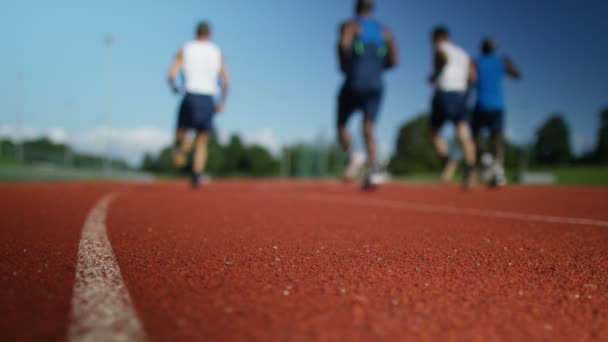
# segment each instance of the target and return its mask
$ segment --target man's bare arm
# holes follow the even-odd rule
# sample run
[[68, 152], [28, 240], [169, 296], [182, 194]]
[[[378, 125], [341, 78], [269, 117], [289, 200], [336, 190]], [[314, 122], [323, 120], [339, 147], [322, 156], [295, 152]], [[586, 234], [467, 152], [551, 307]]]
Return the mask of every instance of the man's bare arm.
[[221, 92], [222, 92], [220, 100], [216, 109], [217, 112], [219, 113], [223, 112], [226, 100], [228, 96], [230, 85], [230, 80], [228, 68], [227, 64], [224, 57], [222, 55], [222, 63], [220, 71], [221, 87]]
[[511, 60], [510, 58], [506, 57], [504, 59], [505, 68], [507, 75], [508, 75], [513, 78], [519, 80], [522, 76], [520, 71], [514, 64]]
[[174, 60], [172, 67], [171, 67], [169, 72], [168, 79], [169, 84], [173, 91], [177, 93], [179, 91], [176, 84], [176, 80], [178, 75], [181, 70], [183, 62], [183, 52], [179, 51]]
[[346, 22], [341, 25], [340, 32], [340, 38], [338, 44], [338, 54], [341, 72], [345, 72], [348, 64], [348, 59], [351, 53], [352, 46], [359, 29], [359, 25], [357, 23], [350, 21], [352, 22]]
[[438, 49], [435, 49], [434, 58], [434, 70], [432, 74], [429, 78], [429, 82], [433, 84], [436, 82], [443, 69], [447, 63], [447, 56], [443, 52]]
[[399, 62], [397, 45], [393, 35], [389, 29], [385, 28], [383, 33], [387, 46], [388, 59], [387, 60], [386, 69], [390, 69], [396, 67]]
[[471, 85], [475, 84], [477, 82], [478, 76], [476, 64], [472, 61], [471, 60], [469, 67], [468, 79], [468, 83]]

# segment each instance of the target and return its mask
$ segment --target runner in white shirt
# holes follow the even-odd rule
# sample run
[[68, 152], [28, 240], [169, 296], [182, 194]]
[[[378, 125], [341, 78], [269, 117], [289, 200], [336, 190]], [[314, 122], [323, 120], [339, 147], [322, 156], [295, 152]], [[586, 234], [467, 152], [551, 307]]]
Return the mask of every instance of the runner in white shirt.
[[430, 78], [431, 84], [435, 87], [435, 91], [432, 102], [431, 125], [431, 135], [435, 149], [441, 159], [444, 169], [449, 163], [449, 156], [448, 145], [439, 133], [441, 128], [446, 121], [450, 121], [455, 125], [458, 138], [463, 150], [465, 162], [465, 166], [463, 182], [466, 189], [471, 189], [474, 180], [475, 146], [471, 135], [467, 103], [467, 95], [470, 83], [474, 83], [476, 76], [475, 69], [467, 53], [461, 48], [452, 43], [449, 38], [448, 30], [443, 27], [438, 27], [433, 32], [434, 56], [434, 71]]
[[176, 166], [181, 167], [186, 163], [188, 150], [185, 139], [188, 129], [196, 132], [194, 157], [192, 173], [192, 186], [197, 187], [208, 180], [204, 173], [207, 156], [207, 146], [209, 133], [213, 128], [213, 118], [215, 114], [223, 112], [229, 86], [229, 79], [227, 66], [221, 51], [211, 40], [211, 33], [210, 26], [204, 22], [198, 25], [196, 32], [197, 39], [186, 44], [177, 55], [169, 73], [169, 83], [174, 92], [179, 94], [180, 90], [176, 82], [178, 74], [182, 71], [184, 78], [184, 85], [186, 93], [180, 107], [176, 133], [176, 147], [175, 160]]

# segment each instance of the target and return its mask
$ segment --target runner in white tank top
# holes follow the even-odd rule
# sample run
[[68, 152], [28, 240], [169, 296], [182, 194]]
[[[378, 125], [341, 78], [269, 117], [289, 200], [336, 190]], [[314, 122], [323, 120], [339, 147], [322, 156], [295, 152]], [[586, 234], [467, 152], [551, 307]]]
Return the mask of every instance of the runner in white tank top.
[[187, 160], [187, 155], [190, 150], [186, 141], [186, 134], [188, 130], [196, 130], [194, 158], [192, 168], [192, 184], [195, 188], [202, 184], [206, 183], [207, 178], [203, 173], [206, 165], [208, 135], [212, 129], [213, 118], [215, 114], [223, 112], [229, 86], [228, 70], [220, 48], [211, 41], [211, 30], [209, 25], [204, 22], [198, 25], [196, 32], [197, 39], [186, 44], [177, 55], [169, 73], [169, 83], [174, 92], [179, 93], [179, 88], [176, 83], [177, 76], [182, 71], [184, 78], [184, 87], [186, 92], [180, 108], [176, 133], [175, 160], [175, 165], [179, 168], [183, 167]]
[[445, 56], [447, 61], [438, 77], [436, 84], [438, 90], [446, 92], [466, 92], [468, 87], [469, 75], [469, 70], [471, 62], [469, 55], [461, 48], [449, 41], [443, 41], [438, 44], [438, 50], [442, 52]]
[[212, 42], [208, 41], [195, 40], [186, 44], [182, 49], [183, 59], [182, 71], [185, 79], [185, 88], [188, 93], [215, 96], [219, 94], [219, 80], [222, 64], [222, 54], [220, 48]]
[[434, 70], [429, 80], [435, 89], [432, 104], [432, 111], [430, 119], [432, 140], [437, 153], [441, 159], [444, 166], [443, 181], [448, 181], [450, 163], [448, 145], [440, 134], [441, 128], [446, 121], [451, 121], [456, 127], [456, 132], [464, 153], [466, 165], [463, 174], [463, 183], [466, 189], [471, 189], [474, 180], [475, 146], [471, 135], [466, 99], [469, 85], [475, 81], [476, 75], [468, 54], [450, 41], [448, 30], [442, 27], [437, 27], [433, 33], [434, 57]]

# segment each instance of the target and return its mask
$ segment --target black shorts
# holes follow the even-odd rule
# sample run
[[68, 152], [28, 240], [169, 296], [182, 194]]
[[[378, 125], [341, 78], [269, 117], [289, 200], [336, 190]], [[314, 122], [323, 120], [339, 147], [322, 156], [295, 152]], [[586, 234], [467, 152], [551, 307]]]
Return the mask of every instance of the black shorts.
[[338, 97], [338, 113], [337, 122], [338, 126], [344, 126], [355, 111], [362, 110], [365, 120], [375, 122], [378, 116], [383, 94], [382, 90], [366, 92], [358, 92], [353, 90], [346, 86], [343, 86]]
[[473, 113], [472, 126], [473, 135], [477, 137], [483, 129], [488, 129], [488, 130], [492, 136], [502, 135], [503, 131], [504, 114], [504, 110], [484, 110], [477, 107]]
[[202, 132], [210, 131], [213, 127], [213, 118], [215, 114], [215, 102], [213, 97], [208, 95], [194, 94], [189, 93], [185, 95], [180, 107], [177, 126], [178, 129], [191, 129]]
[[467, 108], [466, 99], [466, 94], [462, 92], [449, 92], [437, 91], [433, 97], [432, 104], [431, 121], [431, 127], [436, 128], [441, 128], [446, 121], [456, 124], [463, 122], [469, 122], [470, 120]]

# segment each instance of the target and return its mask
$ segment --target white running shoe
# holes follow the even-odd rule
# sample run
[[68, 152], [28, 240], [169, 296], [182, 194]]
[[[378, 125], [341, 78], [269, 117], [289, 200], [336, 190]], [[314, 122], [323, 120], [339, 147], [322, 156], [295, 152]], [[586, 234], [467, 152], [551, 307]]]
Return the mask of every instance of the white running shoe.
[[491, 185], [493, 187], [502, 187], [506, 185], [507, 184], [507, 180], [503, 166], [499, 163], [495, 163], [492, 169], [493, 171], [493, 175]]
[[365, 158], [363, 154], [357, 153], [352, 153], [349, 157], [347, 166], [344, 172], [344, 178], [349, 181], [353, 180], [359, 176], [361, 169], [365, 163]]

